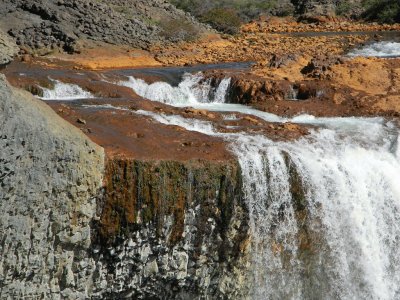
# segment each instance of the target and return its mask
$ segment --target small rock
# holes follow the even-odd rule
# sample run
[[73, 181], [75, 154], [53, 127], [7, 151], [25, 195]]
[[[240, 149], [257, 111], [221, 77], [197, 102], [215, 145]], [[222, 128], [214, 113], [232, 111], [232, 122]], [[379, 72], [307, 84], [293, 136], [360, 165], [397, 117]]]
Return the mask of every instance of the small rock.
[[79, 118], [77, 119], [77, 123], [82, 124], [86, 124], [86, 120]]

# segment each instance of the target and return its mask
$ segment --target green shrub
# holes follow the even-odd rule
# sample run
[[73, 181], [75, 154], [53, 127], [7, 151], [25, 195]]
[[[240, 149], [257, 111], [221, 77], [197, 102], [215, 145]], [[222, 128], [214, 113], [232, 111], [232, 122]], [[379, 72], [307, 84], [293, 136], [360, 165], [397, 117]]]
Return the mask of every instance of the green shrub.
[[353, 4], [351, 3], [347, 0], [343, 1], [340, 1], [337, 6], [336, 9], [336, 14], [339, 16], [344, 16], [350, 13], [352, 9]]
[[398, 0], [364, 0], [363, 5], [365, 9], [364, 17], [369, 20], [378, 21], [382, 23], [391, 23], [400, 22], [400, 4]]
[[[238, 29], [241, 23], [246, 22], [257, 17], [262, 14], [269, 13], [277, 8], [279, 1], [277, 0], [168, 0], [173, 4], [179, 8], [188, 12], [202, 21], [208, 23], [218, 30], [228, 33], [237, 32]], [[290, 9], [284, 8], [283, 10], [274, 12], [279, 15], [286, 15], [291, 13]]]
[[233, 34], [237, 33], [239, 29], [242, 22], [235, 10], [232, 9], [216, 8], [210, 10], [203, 16], [201, 18], [202, 21], [208, 23], [218, 30], [225, 33]]
[[200, 33], [199, 34], [198, 28], [191, 23], [185, 19], [170, 19], [168, 20], [162, 20], [158, 23], [161, 29], [161, 35], [168, 40], [173, 41], [177, 41], [184, 40], [189, 41], [194, 40], [198, 38]]

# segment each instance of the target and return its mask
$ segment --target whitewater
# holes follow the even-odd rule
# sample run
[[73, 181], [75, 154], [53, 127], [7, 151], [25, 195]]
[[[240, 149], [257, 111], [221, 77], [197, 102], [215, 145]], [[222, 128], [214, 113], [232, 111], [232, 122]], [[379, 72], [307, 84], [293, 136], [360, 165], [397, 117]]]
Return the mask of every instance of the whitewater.
[[[400, 257], [397, 252], [400, 247], [400, 152], [398, 144], [399, 130], [393, 123], [382, 118], [317, 118], [307, 115], [290, 118], [284, 118], [243, 106], [225, 103], [230, 85], [230, 78], [225, 78], [216, 87], [200, 74], [186, 74], [179, 86], [172, 86], [165, 82], [147, 83], [143, 80], [132, 77], [116, 83], [131, 88], [139, 95], [153, 101], [157, 101], [180, 107], [185, 106], [229, 112], [228, 118], [235, 118], [235, 112], [253, 115], [270, 122], [289, 122], [315, 125], [309, 135], [294, 141], [273, 141], [262, 135], [243, 133], [220, 133], [211, 122], [186, 118], [176, 115], [167, 115], [142, 110], [135, 113], [150, 117], [163, 124], [180, 126], [189, 130], [223, 138], [228, 142], [230, 150], [237, 156], [243, 174], [243, 195], [249, 210], [252, 241], [252, 265], [251, 269], [252, 299], [374, 299], [391, 300], [400, 299]], [[109, 105], [102, 107], [116, 109]]]

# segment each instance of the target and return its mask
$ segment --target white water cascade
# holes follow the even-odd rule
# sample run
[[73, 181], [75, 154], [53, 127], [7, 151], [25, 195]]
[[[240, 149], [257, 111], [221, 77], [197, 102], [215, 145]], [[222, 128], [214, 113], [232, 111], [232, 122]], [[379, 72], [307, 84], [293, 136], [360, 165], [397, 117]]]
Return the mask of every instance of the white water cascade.
[[[314, 125], [318, 127], [308, 136], [294, 142], [274, 142], [263, 136], [244, 133], [227, 134], [217, 132], [210, 122], [188, 119], [178, 116], [170, 116], [141, 111], [136, 112], [151, 117], [161, 123], [175, 125], [206, 134], [220, 136], [229, 142], [241, 165], [243, 177], [243, 192], [249, 208], [251, 220], [253, 262], [254, 266], [252, 299], [384, 299], [391, 300], [400, 299], [400, 257], [397, 252], [400, 247], [400, 151], [397, 146], [398, 128], [381, 118], [320, 118], [304, 115], [289, 120], [241, 106], [236, 106], [209, 104], [210, 109], [214, 106], [218, 109], [253, 114], [268, 121], [291, 122]], [[186, 105], [192, 104], [181, 98]]]
[[390, 42], [385, 41], [381, 42], [378, 42], [371, 44], [359, 49], [355, 49], [351, 51], [348, 55], [354, 57], [358, 56], [371, 57], [379, 57], [383, 58], [388, 57], [396, 57], [400, 56], [400, 43], [396, 42]]
[[131, 88], [140, 96], [149, 100], [161, 102], [178, 106], [181, 105], [193, 105], [203, 103], [224, 103], [226, 99], [226, 94], [230, 85], [231, 79], [227, 78], [221, 80], [217, 87], [213, 87], [211, 83], [211, 79], [205, 79], [201, 73], [193, 74], [186, 73], [183, 76], [181, 83], [176, 87], [173, 86], [165, 82], [157, 82], [150, 84], [141, 79], [137, 79], [131, 76], [130, 76], [128, 81], [120, 81], [119, 85], [125, 86]]
[[[136, 111], [136, 113], [150, 117], [163, 124], [180, 126], [190, 130], [221, 137], [227, 141], [232, 152], [238, 157], [243, 177], [243, 194], [249, 210], [252, 240], [251, 253], [252, 260], [250, 280], [252, 284], [250, 298], [255, 299], [286, 300], [333, 299], [354, 300], [363, 299], [400, 300], [400, 149], [398, 145], [399, 128], [382, 118], [317, 118], [305, 115], [290, 119], [286, 119], [246, 107], [217, 103], [208, 103], [208, 109], [247, 113], [274, 122], [290, 122], [315, 125], [309, 135], [294, 141], [273, 141], [264, 136], [247, 133], [220, 133], [210, 122], [145, 111]], [[143, 95], [148, 95], [154, 101], [161, 101], [179, 106], [207, 102], [209, 98], [188, 97], [197, 93], [181, 86], [177, 90], [164, 84], [163, 95], [159, 94], [161, 84], [148, 85], [141, 83], [143, 89], [135, 88]], [[235, 119], [237, 115], [227, 114], [226, 119]], [[184, 93], [184, 98], [174, 98]]]
[[95, 97], [89, 92], [84, 90], [79, 86], [74, 84], [64, 83], [60, 81], [56, 80], [52, 80], [54, 84], [54, 88], [50, 89], [42, 87], [43, 93], [42, 100], [57, 100], [64, 101], [68, 100], [88, 99]]
[[253, 277], [252, 299], [400, 299], [400, 258], [397, 253], [400, 246], [400, 153], [397, 146], [398, 131], [394, 126], [379, 119], [327, 119], [326, 123], [319, 119], [321, 128], [313, 131], [311, 135], [294, 142], [274, 142], [260, 135], [218, 133], [208, 122], [140, 111], [136, 112], [151, 117], [161, 123], [180, 126], [190, 130], [223, 137], [230, 143], [231, 150], [237, 155], [242, 169], [244, 195], [250, 211], [252, 236]]

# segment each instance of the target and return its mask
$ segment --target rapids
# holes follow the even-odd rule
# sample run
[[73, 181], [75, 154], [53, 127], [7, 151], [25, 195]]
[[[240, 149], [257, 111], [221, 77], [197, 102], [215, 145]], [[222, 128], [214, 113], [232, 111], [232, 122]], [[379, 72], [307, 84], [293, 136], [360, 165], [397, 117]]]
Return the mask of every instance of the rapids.
[[156, 82], [148, 85], [144, 80], [135, 78], [131, 75], [128, 81], [120, 81], [119, 84], [131, 88], [140, 96], [150, 100], [162, 102], [167, 104], [188, 106], [187, 105], [213, 102], [214, 103], [224, 103], [226, 99], [226, 93], [230, 84], [230, 78], [223, 79], [216, 88], [213, 88], [211, 84], [211, 79], [205, 79], [200, 72], [194, 75], [187, 73], [185, 73], [182, 80], [176, 88], [165, 82]]
[[352, 57], [362, 56], [367, 57], [378, 57], [385, 58], [396, 57], [400, 56], [400, 43], [398, 42], [382, 41], [383, 42], [378, 42], [367, 45], [361, 48], [352, 50], [348, 55]]
[[52, 89], [42, 87], [43, 93], [42, 100], [54, 100], [65, 101], [83, 99], [89, 99], [95, 97], [89, 92], [84, 90], [79, 86], [74, 84], [64, 83], [60, 81], [56, 80], [51, 80], [54, 84], [54, 88]]

